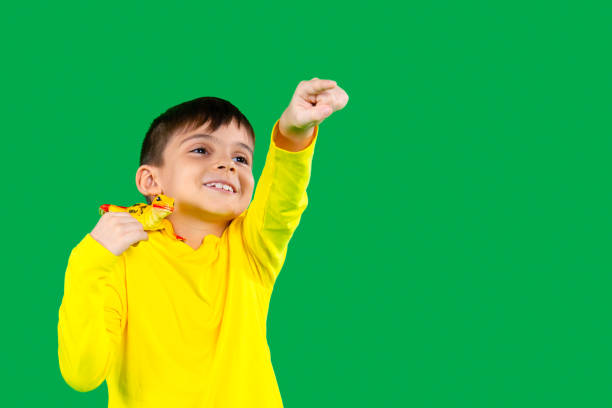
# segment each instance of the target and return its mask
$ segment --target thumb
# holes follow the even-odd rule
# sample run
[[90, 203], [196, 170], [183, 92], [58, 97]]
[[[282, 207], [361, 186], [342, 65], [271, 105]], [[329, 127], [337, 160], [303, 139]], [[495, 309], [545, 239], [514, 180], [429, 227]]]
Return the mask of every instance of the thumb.
[[331, 114], [334, 110], [328, 105], [318, 105], [313, 107], [308, 111], [310, 118], [307, 122], [320, 122]]
[[333, 111], [333, 110], [329, 105], [325, 105], [323, 104], [316, 107], [313, 116], [315, 116], [313, 119], [320, 121], [324, 119], [330, 115]]

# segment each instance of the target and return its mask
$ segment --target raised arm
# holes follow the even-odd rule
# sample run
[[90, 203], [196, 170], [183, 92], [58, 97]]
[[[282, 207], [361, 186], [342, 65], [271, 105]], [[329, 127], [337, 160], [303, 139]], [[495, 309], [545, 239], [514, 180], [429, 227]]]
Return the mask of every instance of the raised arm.
[[294, 152], [282, 149], [276, 144], [275, 137], [278, 131], [279, 120], [274, 125], [264, 168], [257, 184], [253, 199], [247, 211], [242, 224], [242, 228], [245, 244], [255, 264], [258, 273], [257, 277], [264, 286], [272, 287], [281, 269], [284, 262], [289, 241], [298, 225], [302, 214], [308, 204], [306, 189], [309, 183], [311, 171], [311, 165], [318, 129], [318, 125], [313, 135], [311, 144], [303, 150]]
[[58, 333], [58, 355], [61, 374], [68, 385], [80, 392], [91, 391], [99, 386], [107, 376], [114, 361], [116, 352], [126, 320], [125, 263], [123, 255], [118, 256], [112, 253], [97, 241], [88, 233], [78, 245], [71, 251], [65, 276], [63, 299], [59, 310]]
[[314, 78], [309, 81], [300, 81], [289, 105], [273, 127], [266, 162], [256, 188], [253, 200], [247, 211], [242, 224], [244, 240], [249, 253], [254, 258], [259, 281], [267, 287], [272, 287], [285, 260], [289, 241], [297, 227], [308, 202], [306, 190], [310, 180], [312, 160], [320, 123], [335, 111], [343, 108], [348, 101], [348, 95], [333, 81]]

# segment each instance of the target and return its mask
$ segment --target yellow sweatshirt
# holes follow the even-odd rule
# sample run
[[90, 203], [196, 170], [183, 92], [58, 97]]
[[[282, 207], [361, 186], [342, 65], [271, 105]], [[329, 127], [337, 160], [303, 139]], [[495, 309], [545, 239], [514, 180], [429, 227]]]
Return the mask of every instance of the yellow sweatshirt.
[[308, 203], [306, 191], [310, 179], [312, 159], [319, 126], [314, 129], [314, 139], [308, 147], [298, 152], [287, 151], [275, 145], [274, 136], [278, 121], [273, 128], [266, 161], [250, 206], [228, 226], [221, 236], [207, 235], [198, 249], [194, 250], [174, 233], [171, 222], [165, 218], [165, 229], [148, 232], [150, 239], [136, 243], [117, 257], [88, 234], [71, 251], [66, 270], [63, 299], [59, 310], [58, 333], [58, 352], [60, 371], [66, 382], [75, 390], [83, 392], [95, 389], [106, 379], [108, 388], [109, 408], [283, 407], [271, 360], [266, 334], [266, 319], [273, 286], [284, 262], [289, 242]]

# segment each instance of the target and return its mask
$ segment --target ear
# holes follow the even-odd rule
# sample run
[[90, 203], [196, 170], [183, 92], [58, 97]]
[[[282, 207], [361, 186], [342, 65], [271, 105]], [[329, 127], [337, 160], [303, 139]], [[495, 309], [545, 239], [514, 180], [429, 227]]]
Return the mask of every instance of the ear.
[[153, 197], [161, 193], [163, 189], [159, 181], [159, 169], [156, 167], [148, 165], [141, 165], [137, 170], [135, 179], [137, 188], [142, 195]]

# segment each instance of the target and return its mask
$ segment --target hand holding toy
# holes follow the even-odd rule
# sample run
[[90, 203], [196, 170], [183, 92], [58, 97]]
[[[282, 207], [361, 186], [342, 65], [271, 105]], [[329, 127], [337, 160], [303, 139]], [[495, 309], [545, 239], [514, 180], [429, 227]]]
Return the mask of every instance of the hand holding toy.
[[127, 207], [119, 206], [108, 204], [101, 205], [99, 211], [102, 216], [90, 234], [90, 236], [115, 255], [118, 256], [132, 245], [149, 238], [146, 230], [155, 230], [163, 228], [163, 219], [168, 215], [174, 211], [174, 199], [161, 194], [155, 197], [151, 205], [140, 203]]
[[174, 211], [174, 199], [159, 193], [153, 200], [151, 205], [148, 204], [140, 203], [127, 207], [108, 204], [104, 204], [100, 206], [100, 214], [102, 215], [107, 212], [127, 212], [143, 225], [144, 230], [158, 230], [163, 228], [162, 220]]

